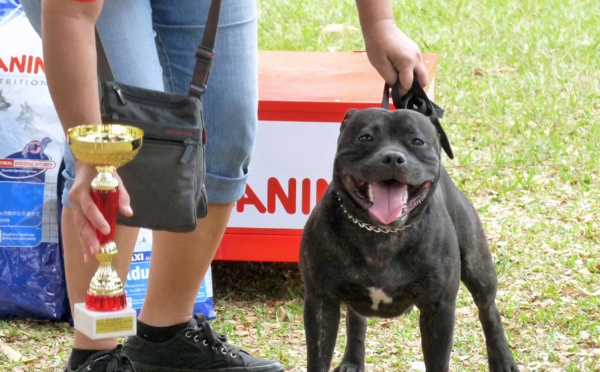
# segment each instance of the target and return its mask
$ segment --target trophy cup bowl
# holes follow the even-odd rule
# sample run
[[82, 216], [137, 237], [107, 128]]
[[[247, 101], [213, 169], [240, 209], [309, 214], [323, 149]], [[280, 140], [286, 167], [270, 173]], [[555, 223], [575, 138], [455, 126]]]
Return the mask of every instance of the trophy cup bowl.
[[68, 142], [71, 150], [77, 159], [90, 166], [98, 167], [101, 166], [113, 166], [115, 169], [124, 165], [131, 161], [138, 153], [142, 145], [143, 130], [134, 127], [117, 124], [102, 124], [100, 125], [84, 125], [71, 128], [68, 132]]
[[100, 252], [95, 255], [99, 262], [99, 267], [90, 283], [85, 304], [75, 304], [75, 327], [92, 339], [123, 336], [135, 333], [135, 310], [128, 308], [123, 283], [113, 266], [118, 251], [114, 239], [118, 207], [119, 187], [118, 181], [112, 174], [115, 170], [131, 161], [138, 153], [142, 145], [143, 131], [131, 126], [116, 124], [102, 124], [98, 125], [83, 125], [68, 129], [67, 140], [72, 152], [77, 159], [89, 166], [95, 167], [98, 172], [91, 185], [91, 195], [95, 203], [109, 224], [111, 232], [106, 236], [97, 230], [96, 234], [100, 244]]

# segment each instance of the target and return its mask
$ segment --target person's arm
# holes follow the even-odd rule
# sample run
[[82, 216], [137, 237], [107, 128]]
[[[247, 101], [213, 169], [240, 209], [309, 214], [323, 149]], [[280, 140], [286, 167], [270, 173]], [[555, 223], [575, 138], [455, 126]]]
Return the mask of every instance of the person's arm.
[[[64, 130], [83, 124], [101, 124], [98, 88], [95, 39], [95, 25], [103, 5], [103, 0], [84, 2], [70, 0], [42, 0], [42, 38], [45, 72], [51, 97]], [[81, 244], [87, 261], [91, 255], [99, 252], [100, 247], [95, 231], [95, 227], [104, 233], [110, 232], [110, 227], [93, 201], [90, 195], [90, 185], [97, 172], [76, 159], [76, 176], [74, 185], [69, 195], [69, 199], [78, 230]], [[128, 195], [122, 186], [119, 210], [126, 215], [131, 215]]]
[[418, 76], [420, 83], [424, 86], [428, 84], [428, 78], [426, 69], [421, 59], [421, 54], [418, 46], [397, 27], [393, 18], [393, 12], [391, 0], [356, 0], [357, 7], [366, 50], [370, 62], [388, 84], [393, 85], [399, 80], [401, 88], [401, 95], [405, 94], [412, 87], [414, 73]]
[[99, 104], [96, 64], [95, 34], [94, 30], [96, 21], [102, 8], [102, 0], [87, 2], [83, 2], [71, 0], [43, 0], [42, 7], [42, 40], [45, 71], [49, 89], [54, 105], [65, 131], [72, 127], [83, 124], [101, 123]]

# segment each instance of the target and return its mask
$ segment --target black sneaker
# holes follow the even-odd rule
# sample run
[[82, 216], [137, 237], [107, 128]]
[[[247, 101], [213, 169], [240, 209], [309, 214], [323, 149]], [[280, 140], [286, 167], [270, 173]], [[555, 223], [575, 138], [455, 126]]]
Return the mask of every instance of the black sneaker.
[[113, 350], [100, 351], [89, 357], [83, 365], [76, 369], [72, 369], [70, 365], [65, 368], [65, 372], [81, 372], [85, 371], [108, 372], [136, 372], [127, 357], [122, 355], [122, 345], [119, 345]]
[[129, 359], [137, 372], [196, 372], [200, 371], [209, 372], [280, 372], [284, 370], [282, 365], [278, 362], [254, 357], [239, 348], [235, 348], [226, 342], [226, 337], [213, 331], [203, 314], [196, 314], [185, 329], [172, 339], [163, 343], [153, 343], [136, 336], [130, 336], [125, 340], [123, 352]]

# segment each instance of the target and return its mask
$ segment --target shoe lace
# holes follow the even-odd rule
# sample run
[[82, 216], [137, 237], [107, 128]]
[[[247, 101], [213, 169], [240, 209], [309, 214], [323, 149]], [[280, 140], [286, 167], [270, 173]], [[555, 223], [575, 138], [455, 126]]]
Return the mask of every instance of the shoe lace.
[[123, 346], [120, 344], [108, 354], [101, 358], [103, 362], [106, 362], [105, 371], [108, 372], [130, 372], [135, 371], [130, 361], [126, 356], [122, 355], [122, 350]]
[[195, 342], [201, 342], [206, 346], [210, 346], [216, 354], [220, 353], [225, 354], [230, 353], [231, 356], [235, 358], [240, 352], [244, 352], [241, 348], [235, 347], [227, 343], [227, 339], [225, 335], [218, 333], [211, 328], [210, 322], [205, 319], [204, 314], [195, 314], [193, 318], [197, 321], [197, 326], [186, 334], [189, 337], [194, 337]]

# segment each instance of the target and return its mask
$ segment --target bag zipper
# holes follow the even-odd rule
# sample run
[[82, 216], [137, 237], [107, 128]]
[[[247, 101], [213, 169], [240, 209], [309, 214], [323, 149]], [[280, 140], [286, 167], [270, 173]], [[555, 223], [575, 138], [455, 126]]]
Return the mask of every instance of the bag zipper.
[[[165, 143], [169, 143], [179, 145], [183, 144], [186, 147], [179, 161], [183, 164], [187, 164], [190, 160], [195, 146], [199, 144], [199, 142], [189, 138], [183, 140], [167, 139], [148, 137], [144, 137], [144, 141], [156, 142]], [[142, 147], [143, 149], [143, 144]]]
[[121, 89], [117, 86], [112, 86], [113, 91], [115, 91], [120, 102], [123, 105], [127, 104], [127, 102], [123, 96]]
[[191, 157], [192, 153], [193, 153], [194, 145], [196, 145], [196, 142], [191, 139], [187, 138], [182, 142], [187, 146], [180, 160], [181, 163], [186, 164], [188, 163]]
[[124, 92], [119, 86], [113, 85], [112, 88], [116, 94], [120, 103], [125, 106], [129, 101], [124, 97], [126, 96], [132, 101], [140, 104], [144, 104], [148, 105], [148, 101], [151, 101], [163, 107], [168, 108], [179, 108], [183, 107], [188, 103], [184, 101], [179, 103], [169, 102], [157, 99], [151, 98], [140, 98], [134, 95]]

